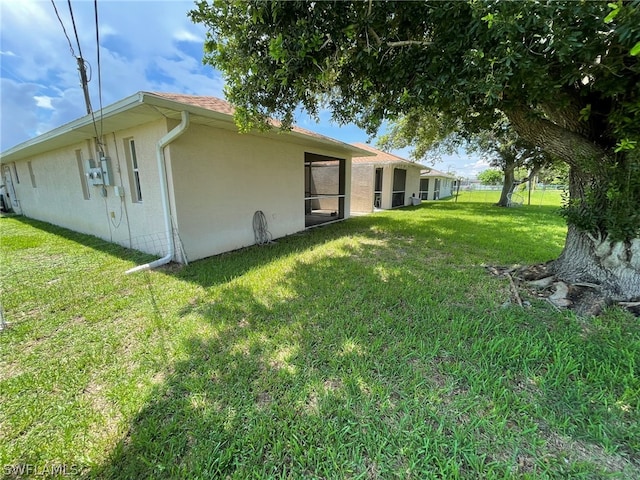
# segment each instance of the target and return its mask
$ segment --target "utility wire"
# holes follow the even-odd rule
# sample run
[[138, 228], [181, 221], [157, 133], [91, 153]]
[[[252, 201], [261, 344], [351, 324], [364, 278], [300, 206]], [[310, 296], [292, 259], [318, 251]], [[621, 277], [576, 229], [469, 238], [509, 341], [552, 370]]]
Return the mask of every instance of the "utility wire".
[[68, 5], [71, 18], [74, 31], [77, 44], [79, 52], [79, 57], [82, 58], [81, 48], [77, 31], [74, 17], [71, 2], [71, 0], [68, 0]]
[[[81, 82], [83, 90], [87, 112], [87, 114], [93, 114], [93, 111], [88, 90], [88, 82], [86, 72], [86, 62], [83, 57], [81, 50], [81, 47], [77, 30], [71, 2], [71, 0], [68, 0], [68, 6], [79, 53], [77, 57], [78, 69], [80, 73]], [[95, 127], [95, 119], [94, 121], [94, 129]], [[96, 137], [97, 135], [97, 127], [96, 129]]]
[[103, 110], [102, 93], [101, 70], [100, 47], [99, 27], [98, 14], [98, 5], [97, 0], [94, 0], [95, 25], [96, 31], [96, 40], [97, 58], [98, 80], [98, 89], [100, 112], [100, 138], [102, 138], [103, 132]]
[[87, 113], [91, 114], [96, 138], [96, 143], [100, 151], [100, 155], [104, 155], [101, 140], [103, 131], [102, 112], [102, 94], [101, 71], [99, 40], [98, 13], [97, 0], [94, 0], [95, 21], [97, 50], [98, 76], [98, 83], [100, 107], [101, 114], [100, 117], [100, 132], [99, 134], [94, 112], [92, 107], [88, 90], [87, 65], [91, 68], [91, 66], [82, 56], [81, 46], [71, 3], [71, 0], [67, 2], [75, 36], [76, 43], [78, 48], [78, 55], [76, 56], [73, 46], [56, 6], [54, 0], [51, 1], [56, 15], [59, 21], [69, 45], [72, 56], [76, 58], [82, 87], [86, 105]]
[[70, 48], [71, 54], [75, 59], [76, 56], [73, 47], [63, 22], [59, 14], [56, 6], [54, 0], [51, 0], [53, 7], [60, 24], [61, 24], [64, 34], [68, 42]]

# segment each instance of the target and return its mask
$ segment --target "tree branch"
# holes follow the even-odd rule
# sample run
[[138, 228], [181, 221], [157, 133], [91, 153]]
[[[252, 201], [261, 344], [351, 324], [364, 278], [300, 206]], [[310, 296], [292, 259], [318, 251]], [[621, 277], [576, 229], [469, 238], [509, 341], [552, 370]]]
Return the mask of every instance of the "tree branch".
[[404, 40], [406, 41], [387, 42], [386, 45], [390, 48], [391, 48], [414, 45], [425, 46], [432, 44], [432, 42], [428, 41], [408, 40]]
[[532, 144], [540, 147], [548, 153], [556, 156], [579, 170], [583, 170], [585, 166], [584, 160], [594, 160], [606, 157], [606, 151], [583, 136], [564, 127], [542, 117], [529, 107], [520, 105], [504, 108], [503, 111], [518, 134]]
[[369, 27], [368, 30], [370, 34], [371, 34], [375, 41], [378, 46], [381, 45], [382, 41], [381, 40], [375, 31], [372, 27]]
[[[390, 48], [394, 48], [413, 45], [426, 46], [433, 43], [429, 41], [413, 40], [402, 40], [404, 41], [386, 42], [385, 45]], [[383, 43], [379, 36], [371, 26], [368, 27], [368, 32], [373, 38], [375, 42], [378, 46], [382, 45]]]

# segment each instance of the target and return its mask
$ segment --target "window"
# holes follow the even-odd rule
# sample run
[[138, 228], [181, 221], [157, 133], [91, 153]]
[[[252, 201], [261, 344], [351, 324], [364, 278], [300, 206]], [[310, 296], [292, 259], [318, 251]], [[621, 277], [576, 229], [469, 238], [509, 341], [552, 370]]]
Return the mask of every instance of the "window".
[[20, 179], [19, 178], [18, 173], [15, 162], [11, 163], [15, 179], [15, 183], [19, 184], [20, 183]]
[[75, 152], [79, 176], [84, 199], [89, 201], [90, 197], [90, 193], [88, 184], [88, 180], [84, 168], [84, 163], [82, 153], [82, 151], [78, 149]]
[[32, 166], [32, 162], [30, 161], [27, 162], [28, 169], [30, 176], [31, 183], [33, 188], [36, 188], [36, 182]]
[[129, 169], [129, 176], [132, 200], [135, 202], [142, 202], [142, 195], [138, 162], [134, 139], [130, 138], [125, 140], [125, 152]]

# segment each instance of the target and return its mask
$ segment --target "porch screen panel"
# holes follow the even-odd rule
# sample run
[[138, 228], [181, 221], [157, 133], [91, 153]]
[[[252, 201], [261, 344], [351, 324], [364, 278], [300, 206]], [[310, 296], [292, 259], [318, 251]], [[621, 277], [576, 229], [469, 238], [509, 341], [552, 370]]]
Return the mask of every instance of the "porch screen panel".
[[420, 198], [423, 200], [428, 200], [429, 188], [429, 180], [428, 178], [426, 179], [420, 179]]
[[405, 202], [406, 175], [406, 170], [397, 168], [394, 169], [393, 182], [392, 203], [392, 207], [404, 206]]
[[374, 208], [381, 208], [382, 192], [383, 172], [383, 168], [375, 168], [375, 177], [374, 200]]
[[305, 206], [306, 226], [314, 225], [344, 218], [345, 192], [345, 160], [341, 159], [306, 153], [305, 158]]

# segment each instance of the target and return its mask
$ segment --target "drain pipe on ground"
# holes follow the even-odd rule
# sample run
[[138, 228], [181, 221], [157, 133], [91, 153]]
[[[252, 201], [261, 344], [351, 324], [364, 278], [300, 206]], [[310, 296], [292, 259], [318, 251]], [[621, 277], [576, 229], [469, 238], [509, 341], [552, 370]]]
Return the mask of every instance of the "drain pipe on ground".
[[124, 272], [128, 274], [155, 268], [168, 263], [172, 260], [175, 252], [175, 244], [172, 226], [169, 202], [167, 180], [166, 176], [164, 148], [184, 133], [189, 125], [189, 114], [186, 110], [181, 112], [182, 119], [180, 124], [160, 139], [157, 144], [156, 151], [160, 181], [162, 204], [163, 209], [168, 250], [167, 254], [161, 258], [143, 265], [139, 265]]

